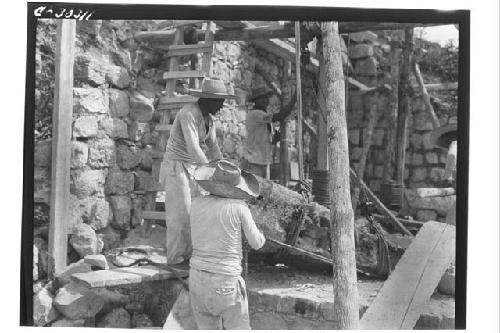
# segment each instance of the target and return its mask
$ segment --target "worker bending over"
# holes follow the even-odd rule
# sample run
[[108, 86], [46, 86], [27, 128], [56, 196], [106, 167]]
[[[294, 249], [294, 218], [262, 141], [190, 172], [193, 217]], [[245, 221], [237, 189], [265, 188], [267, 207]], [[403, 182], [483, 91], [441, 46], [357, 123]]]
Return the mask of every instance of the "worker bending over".
[[216, 134], [212, 116], [222, 108], [224, 99], [237, 97], [228, 93], [224, 84], [221, 80], [205, 78], [202, 83], [201, 90], [190, 90], [189, 94], [200, 98], [197, 102], [185, 105], [176, 116], [172, 126], [160, 172], [160, 180], [164, 182], [165, 190], [165, 203], [167, 234], [166, 244], [167, 262], [170, 265], [180, 264], [186, 266], [192, 251], [189, 223], [189, 214], [191, 203], [191, 198], [200, 194], [200, 190], [194, 181], [192, 175], [197, 165], [205, 164], [210, 160], [221, 159], [222, 155], [216, 139]]
[[251, 174], [241, 170], [235, 165], [225, 160], [221, 160], [196, 168], [194, 175], [195, 179], [202, 188], [211, 194], [207, 196], [201, 196], [194, 198], [191, 208], [191, 233], [193, 245], [193, 254], [190, 262], [189, 283], [189, 290], [192, 308], [198, 329], [250, 329], [249, 321], [248, 304], [245, 282], [241, 276], [242, 268], [241, 264], [242, 256], [242, 229], [250, 246], [255, 249], [261, 248], [265, 242], [264, 236], [257, 228], [247, 204], [244, 200], [259, 196], [259, 184], [256, 178]]

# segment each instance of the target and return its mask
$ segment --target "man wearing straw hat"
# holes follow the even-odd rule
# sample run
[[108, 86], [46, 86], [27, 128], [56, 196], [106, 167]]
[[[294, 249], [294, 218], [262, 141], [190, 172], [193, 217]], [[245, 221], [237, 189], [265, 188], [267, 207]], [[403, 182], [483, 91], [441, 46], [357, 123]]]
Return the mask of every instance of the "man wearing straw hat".
[[[439, 127], [432, 132], [430, 136], [430, 142], [437, 147], [448, 150], [448, 152], [444, 177], [446, 182], [451, 183], [455, 189], [456, 175], [457, 151], [457, 124], [448, 124]], [[448, 212], [446, 218], [446, 223], [456, 225], [456, 201]]]
[[242, 256], [242, 229], [250, 246], [255, 249], [261, 248], [265, 242], [264, 236], [258, 229], [253, 219], [245, 200], [257, 197], [260, 191], [259, 184], [255, 176], [247, 172], [240, 170], [237, 166], [226, 160], [219, 160], [197, 168], [194, 173], [194, 180], [211, 195], [197, 197], [193, 199], [190, 218], [193, 247], [193, 254], [190, 262], [189, 283], [189, 291], [192, 308], [198, 329], [250, 329], [247, 296], [245, 282], [241, 276], [242, 268], [241, 264]]
[[272, 90], [265, 85], [253, 89], [250, 101], [254, 103], [254, 108], [248, 112], [246, 122], [247, 137], [245, 143], [243, 160], [241, 165], [243, 169], [264, 178], [269, 179], [269, 166], [272, 162], [272, 140], [273, 134], [272, 123], [285, 119], [291, 112], [296, 100], [296, 94], [293, 95], [289, 103], [281, 107], [279, 113], [269, 113], [269, 105], [270, 99], [275, 93], [281, 97], [281, 92]]
[[199, 189], [193, 179], [192, 174], [197, 165], [205, 164], [211, 160], [223, 158], [217, 142], [212, 116], [222, 108], [224, 100], [230, 98], [235, 98], [236, 96], [228, 94], [224, 84], [221, 80], [205, 78], [202, 83], [201, 90], [190, 90], [189, 94], [199, 98], [197, 102], [185, 105], [178, 113], [173, 123], [160, 171], [160, 180], [164, 182], [165, 190], [165, 201], [167, 236], [167, 261], [169, 265], [186, 264], [190, 257], [192, 249], [189, 224], [189, 214], [191, 203], [191, 198], [200, 194]]

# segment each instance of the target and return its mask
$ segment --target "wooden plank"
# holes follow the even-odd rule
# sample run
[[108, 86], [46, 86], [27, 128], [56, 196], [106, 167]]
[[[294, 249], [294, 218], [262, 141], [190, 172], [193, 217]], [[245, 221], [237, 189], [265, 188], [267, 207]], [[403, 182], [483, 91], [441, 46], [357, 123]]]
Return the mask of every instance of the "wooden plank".
[[248, 24], [246, 22], [240, 21], [231, 21], [217, 20], [216, 19], [215, 24], [223, 28], [228, 29], [237, 29], [246, 28]]
[[208, 20], [173, 20], [171, 28], [185, 27], [185, 26], [189, 25], [200, 24], [205, 22]]
[[76, 26], [75, 20], [57, 20], [55, 65], [55, 91], [54, 102], [51, 177], [50, 220], [48, 251], [49, 249], [49, 276], [54, 276], [66, 269], [68, 224], [69, 218], [70, 176], [72, 116], [73, 104], [73, 69], [75, 46], [74, 46]]
[[167, 80], [170, 79], [191, 78], [203, 78], [204, 76], [203, 72], [199, 71], [171, 71], [169, 72], [164, 72], [163, 75], [163, 79]]
[[435, 91], [450, 90], [454, 90], [458, 89], [458, 82], [448, 82], [450, 83], [431, 84], [425, 84], [424, 86], [427, 90], [428, 91]]
[[412, 66], [412, 70], [419, 86], [426, 109], [430, 117], [433, 124], [434, 129], [437, 129], [440, 125], [439, 119], [438, 118], [435, 113], [434, 109], [431, 103], [430, 96], [427, 91], [427, 90], [423, 81], [423, 78], [421, 74], [419, 65], [414, 59]]
[[[210, 73], [212, 60], [211, 58], [212, 56], [212, 52], [208, 53], [203, 54], [201, 67], [202, 71], [205, 75], [205, 76], [210, 77]], [[215, 27], [213, 22], [207, 22], [206, 24], [205, 39], [205, 43], [211, 45], [213, 45], [214, 37], [214, 31]]]
[[[150, 281], [166, 280], [171, 279], [176, 279], [174, 274], [166, 270], [161, 269], [155, 266], [145, 265], [146, 266], [129, 267], [94, 271], [83, 273], [76, 273], [71, 276], [73, 280], [83, 284], [89, 288], [110, 287], [122, 285], [138, 284], [143, 282]], [[187, 271], [181, 270], [177, 270], [178, 274], [182, 277], [187, 276]]]
[[199, 99], [193, 96], [185, 95], [187, 96], [161, 96], [159, 100], [159, 105], [173, 104], [186, 103], [193, 103], [195, 102]]
[[143, 219], [150, 220], [165, 220], [166, 218], [166, 213], [162, 211], [152, 211], [144, 210], [141, 215], [142, 220]]
[[172, 114], [174, 112], [169, 111], [182, 108], [185, 104], [193, 103], [195, 101], [189, 101], [187, 102], [176, 103], [170, 104], [158, 104], [157, 109], [157, 111], [162, 112], [170, 112], [171, 118], [176, 118], [172, 116]]
[[180, 56], [211, 52], [214, 45], [206, 45], [206, 43], [202, 44], [184, 45], [174, 45], [165, 47], [160, 45], [156, 48], [162, 49], [166, 49], [167, 53], [166, 56], [169, 57]]
[[430, 298], [446, 269], [452, 261], [455, 255], [455, 227], [447, 224], [431, 221], [424, 224], [417, 235], [396, 266], [394, 271], [385, 283], [375, 299], [362, 318], [361, 329], [412, 329]]

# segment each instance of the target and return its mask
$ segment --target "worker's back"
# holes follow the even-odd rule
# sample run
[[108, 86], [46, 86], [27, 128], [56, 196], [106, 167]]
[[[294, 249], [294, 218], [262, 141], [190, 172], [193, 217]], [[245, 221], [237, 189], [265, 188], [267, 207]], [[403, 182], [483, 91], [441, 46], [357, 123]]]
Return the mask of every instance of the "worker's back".
[[190, 263], [191, 267], [200, 270], [209, 272], [236, 276], [241, 274], [242, 244], [242, 227], [251, 247], [258, 249], [263, 246], [265, 239], [256, 227], [247, 204], [242, 200], [225, 198], [211, 195], [194, 198], [192, 203], [190, 216], [193, 251]]

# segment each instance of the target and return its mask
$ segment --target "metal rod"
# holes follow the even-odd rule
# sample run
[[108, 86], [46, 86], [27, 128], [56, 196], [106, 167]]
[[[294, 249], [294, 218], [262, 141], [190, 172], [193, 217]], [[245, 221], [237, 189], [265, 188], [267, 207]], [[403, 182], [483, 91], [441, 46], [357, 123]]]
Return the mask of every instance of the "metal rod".
[[295, 25], [295, 35], [296, 67], [296, 77], [298, 112], [297, 126], [298, 144], [299, 170], [299, 179], [302, 181], [304, 178], [303, 151], [302, 124], [302, 100], [301, 85], [301, 81], [300, 50], [300, 43], [301, 45], [300, 36], [300, 22], [296, 20]]

